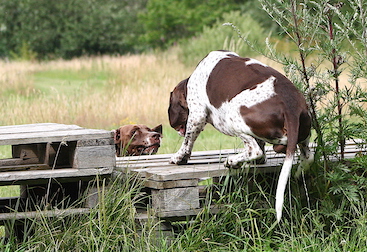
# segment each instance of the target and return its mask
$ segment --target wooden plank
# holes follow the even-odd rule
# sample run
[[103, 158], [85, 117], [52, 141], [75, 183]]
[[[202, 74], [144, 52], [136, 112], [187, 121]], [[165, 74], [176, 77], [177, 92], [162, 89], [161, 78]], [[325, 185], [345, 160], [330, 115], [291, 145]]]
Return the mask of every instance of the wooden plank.
[[16, 125], [4, 126], [0, 126], [0, 135], [13, 134], [24, 134], [38, 132], [44, 132], [59, 131], [76, 130], [83, 129], [82, 127], [75, 125], [69, 125], [53, 123], [38, 123], [36, 124], [30, 124]]
[[32, 158], [34, 157], [27, 159], [20, 158], [16, 158], [0, 159], [0, 171], [3, 167], [10, 166], [8, 167], [13, 166], [28, 164], [37, 163], [39, 162], [38, 158]]
[[52, 178], [55, 179], [65, 178], [69, 178], [73, 180], [78, 180], [83, 177], [88, 177], [100, 175], [111, 175], [114, 167], [102, 167], [104, 168], [88, 169], [77, 169], [71, 168], [48, 170], [23, 171], [16, 171], [12, 172], [0, 173], [0, 185], [18, 184], [31, 183], [32, 180], [44, 180]]
[[[183, 217], [183, 220], [187, 220], [186, 217], [189, 216], [194, 216], [198, 214], [202, 211], [203, 211], [203, 208], [198, 208], [194, 209], [185, 210], [179, 211], [181, 210], [175, 211], [162, 211], [158, 212], [150, 211], [138, 211], [136, 215], [135, 214], [135, 219], [140, 222], [141, 221], [147, 221], [151, 219], [152, 218], [170, 218], [177, 219], [174, 217], [179, 217], [177, 218]], [[218, 213], [222, 206], [212, 205], [209, 210], [212, 214]]]
[[80, 127], [76, 125], [70, 125], [51, 123], [43, 123], [39, 124], [27, 124], [23, 125], [1, 126], [0, 129], [0, 145], [11, 145], [33, 143], [46, 142], [50, 142], [73, 141], [83, 139], [113, 138], [113, 133], [110, 131], [94, 129], [87, 129]]
[[[214, 164], [223, 163], [227, 157], [223, 157], [219, 159], [215, 157], [211, 159], [209, 158], [203, 157], [203, 159], [197, 159], [189, 160], [188, 164], [184, 165], [179, 165], [169, 164], [168, 159], [159, 161], [153, 160], [150, 162], [141, 162], [135, 161], [137, 162], [122, 163], [117, 160], [116, 167], [117, 165], [117, 170], [124, 170], [124, 169], [128, 170], [140, 168], [145, 168], [166, 167], [183, 167], [195, 165], [200, 164], [209, 164], [213, 163]], [[261, 167], [266, 166], [278, 165], [278, 164], [283, 162], [284, 160], [284, 155], [276, 154], [277, 155], [267, 157], [267, 163], [262, 166], [260, 164]]]
[[[167, 168], [157, 169], [148, 169], [143, 172], [145, 178], [147, 178], [151, 180], [160, 181], [174, 180], [185, 179], [199, 178], [208, 177], [218, 177], [226, 175], [231, 170], [237, 171], [240, 169], [229, 169], [220, 164], [214, 165], [199, 165], [187, 166], [183, 167], [179, 166]], [[240, 170], [243, 172], [248, 173], [272, 173], [278, 171], [280, 168], [280, 166], [262, 166], [250, 167], [248, 166]], [[140, 170], [132, 170], [139, 174], [141, 173]]]
[[[126, 168], [130, 169], [135, 168], [159, 167], [164, 166], [172, 166], [172, 164], [169, 164], [169, 159], [163, 159], [161, 160], [154, 160], [150, 161], [150, 162], [145, 160], [142, 162], [138, 161], [126, 162], [119, 162], [117, 159], [116, 166], [120, 169]], [[197, 158], [195, 159], [191, 159], [189, 160], [187, 165], [204, 164], [218, 163], [222, 163], [226, 160], [227, 156], [218, 157], [214, 156], [212, 158], [205, 156], [201, 159]], [[281, 163], [284, 159], [284, 155], [282, 154], [278, 154], [271, 156], [267, 155], [267, 163], [272, 162], [272, 163], [276, 162]]]
[[[116, 165], [119, 167], [127, 166], [132, 167], [153, 167], [162, 165], [166, 166], [170, 157], [174, 154], [160, 154], [156, 155], [149, 156], [131, 157], [116, 157]], [[205, 151], [193, 152], [191, 157], [188, 164], [202, 163], [209, 162], [223, 162], [228, 155], [236, 154], [238, 152], [231, 149], [226, 150], [221, 150]], [[272, 146], [266, 146], [266, 155], [268, 160], [277, 159], [281, 162], [280, 160], [284, 159], [285, 155], [277, 153], [272, 150]], [[353, 141], [348, 141], [346, 146], [345, 153], [355, 153], [361, 151], [365, 153], [366, 149], [359, 149]], [[360, 143], [362, 141], [356, 141]]]
[[198, 186], [198, 183], [199, 179], [184, 179], [182, 180], [177, 180], [165, 181], [161, 181], [145, 180], [144, 182], [144, 186], [149, 188], [160, 189], [165, 189], [183, 187], [189, 187]]
[[[198, 215], [202, 210], [203, 212], [203, 208], [197, 208], [195, 209], [180, 210], [174, 211], [164, 211], [156, 212], [155, 215], [156, 216], [160, 218], [168, 218], [181, 217], [186, 218], [186, 216], [193, 216]], [[220, 210], [220, 206], [211, 206], [209, 210], [212, 214], [218, 213]]]
[[0, 172], [5, 172], [22, 171], [29, 171], [40, 170], [51, 169], [49, 168], [51, 167], [46, 164], [34, 164], [14, 165], [15, 164], [8, 166], [0, 166]]
[[[153, 160], [168, 160], [174, 154], [157, 154], [155, 155], [134, 156], [122, 157], [118, 157], [117, 160], [118, 163], [122, 163], [126, 161], [131, 161], [129, 162], [136, 161], [142, 162], [146, 161], [149, 162]], [[199, 151], [193, 152], [190, 159], [196, 159], [196, 158], [200, 159], [204, 156], [225, 156], [239, 153], [243, 150], [242, 149], [225, 149], [219, 150]], [[359, 139], [351, 140], [346, 141], [346, 150], [351, 149], [360, 149], [355, 144], [363, 144], [363, 140]], [[277, 153], [273, 150], [272, 146], [265, 146], [266, 155], [278, 155], [281, 157], [286, 155]], [[315, 143], [310, 143], [311, 148], [315, 148]]]
[[76, 147], [74, 154], [72, 165], [73, 168], [82, 169], [94, 168], [103, 167], [110, 167], [116, 165], [115, 152], [115, 145], [106, 145], [104, 146], [92, 146], [80, 147]]
[[107, 137], [109, 138], [92, 139], [82, 140], [77, 141], [77, 143], [76, 147], [80, 147], [95, 146], [101, 146], [110, 145], [114, 145], [114, 139], [111, 137]]
[[[128, 162], [137, 161], [142, 162], [146, 161], [148, 162], [154, 160], [161, 160], [161, 159], [165, 160], [169, 160], [169, 158], [174, 154], [158, 154], [154, 155], [151, 155], [135, 156], [117, 157], [117, 161], [124, 162], [130, 161]], [[202, 156], [223, 155], [234, 154], [239, 153], [232, 149], [225, 149], [221, 150], [201, 151], [193, 152], [191, 156], [192, 159], [199, 158], [204, 157]]]
[[[149, 163], [168, 162], [170, 158], [173, 154], [156, 154], [158, 155], [142, 156], [120, 157], [116, 157], [117, 164], [120, 165], [128, 163], [129, 164], [136, 162], [141, 163]], [[195, 162], [195, 160], [210, 159], [222, 159], [226, 158], [230, 155], [238, 154], [242, 150], [224, 149], [223, 150], [201, 151], [193, 152], [189, 161]], [[278, 158], [286, 156], [283, 154], [275, 153], [269, 145], [266, 149], [266, 154], [268, 158], [276, 157]]]
[[34, 219], [40, 219], [46, 217], [46, 218], [53, 217], [63, 217], [72, 215], [87, 214], [90, 212], [90, 208], [72, 208], [68, 209], [59, 209], [40, 211], [19, 212], [9, 213], [0, 213], [0, 222], [3, 223], [8, 220], [15, 220]]
[[168, 211], [185, 210], [199, 208], [200, 204], [199, 203], [199, 187], [186, 187], [184, 188], [175, 188], [159, 190], [152, 189], [151, 193], [152, 197], [152, 205], [154, 210], [159, 211]]
[[26, 136], [21, 134], [14, 134], [0, 135], [0, 145], [6, 145], [27, 144], [31, 143], [54, 142], [64, 142], [80, 140], [85, 140], [92, 139], [113, 137], [112, 132], [103, 130], [89, 129], [82, 129], [78, 130], [65, 131], [45, 132], [35, 132], [27, 134]]

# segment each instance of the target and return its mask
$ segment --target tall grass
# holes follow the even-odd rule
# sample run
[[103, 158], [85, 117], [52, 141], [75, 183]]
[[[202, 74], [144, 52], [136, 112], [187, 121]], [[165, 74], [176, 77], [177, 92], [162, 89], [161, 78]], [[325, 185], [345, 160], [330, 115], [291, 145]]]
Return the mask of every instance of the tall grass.
[[173, 56], [161, 57], [150, 55], [137, 56], [112, 57], [106, 56], [78, 59], [67, 61], [60, 60], [41, 63], [15, 62], [2, 63], [3, 78], [0, 83], [1, 95], [1, 125], [41, 122], [48, 121], [62, 123], [74, 123], [85, 127], [112, 128], [125, 123], [136, 122], [152, 125], [162, 123], [162, 119], [166, 120], [169, 92], [180, 80], [189, 75], [188, 69], [183, 67]]
[[[137, 215], [136, 207], [146, 206], [146, 194], [141, 191], [142, 183], [133, 176], [116, 177], [107, 188], [104, 181], [100, 181], [99, 203], [89, 214], [60, 219], [56, 218], [52, 219], [44, 218], [33, 223], [36, 232], [26, 241], [20, 244], [13, 241], [0, 245], [1, 251], [141, 251], [306, 251], [364, 251], [367, 244], [366, 232], [367, 208], [365, 202], [356, 204], [341, 195], [336, 203], [330, 198], [318, 199], [315, 195], [309, 196], [306, 192], [309, 184], [305, 185], [303, 181], [291, 180], [286, 200], [286, 209], [283, 220], [277, 225], [273, 208], [276, 175], [246, 174], [239, 171], [229, 176], [225, 176], [208, 188], [208, 194], [203, 201], [204, 209], [189, 222], [173, 222], [175, 232], [168, 235], [157, 230], [160, 221], [151, 219], [145, 222], [138, 222], [134, 219]], [[217, 213], [211, 215], [208, 208], [212, 203], [221, 207]]]

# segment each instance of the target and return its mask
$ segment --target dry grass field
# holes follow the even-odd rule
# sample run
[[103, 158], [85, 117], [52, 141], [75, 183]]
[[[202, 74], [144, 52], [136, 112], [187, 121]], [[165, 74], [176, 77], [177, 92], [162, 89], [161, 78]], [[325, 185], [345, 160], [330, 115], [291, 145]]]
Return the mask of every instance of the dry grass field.
[[190, 70], [181, 65], [173, 56], [136, 55], [116, 57], [105, 56], [90, 58], [75, 59], [70, 61], [60, 60], [40, 63], [24, 62], [0, 62], [1, 115], [1, 125], [47, 122], [74, 124], [86, 127], [101, 128], [113, 128], [124, 123], [142, 123], [150, 125], [161, 123], [166, 123], [169, 94], [178, 81], [189, 75]]
[[[152, 55], [106, 56], [74, 59], [69, 61], [59, 60], [44, 62], [0, 62], [0, 125], [9, 125], [50, 122], [68, 124], [74, 124], [84, 127], [112, 130], [121, 125], [134, 123], [145, 124], [152, 127], [162, 123], [164, 127], [164, 138], [159, 153], [171, 153], [177, 151], [182, 140], [174, 130], [170, 128], [167, 113], [170, 93], [179, 81], [189, 76], [195, 67], [184, 66], [177, 58], [175, 53], [164, 53]], [[237, 139], [225, 136], [217, 132], [213, 128], [208, 126], [206, 131], [200, 136], [194, 150], [200, 150], [241, 147]]]

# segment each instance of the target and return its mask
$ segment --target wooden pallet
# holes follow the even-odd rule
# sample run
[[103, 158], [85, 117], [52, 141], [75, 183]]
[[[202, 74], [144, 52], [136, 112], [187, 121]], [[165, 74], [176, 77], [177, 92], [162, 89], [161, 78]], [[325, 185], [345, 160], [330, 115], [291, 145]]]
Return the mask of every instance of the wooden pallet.
[[[96, 177], [107, 177], [112, 174], [116, 162], [113, 135], [111, 131], [82, 128], [76, 125], [70, 125], [51, 123], [43, 123], [39, 124], [32, 124], [5, 126], [0, 126], [0, 145], [10, 145], [12, 152], [12, 157], [0, 160], [0, 186], [9, 185], [21, 185], [21, 193], [20, 197], [5, 198], [0, 196], [0, 224], [8, 220], [16, 220], [14, 229], [22, 231], [22, 221], [29, 218], [71, 215], [85, 213], [97, 204], [97, 192], [95, 187], [89, 187]], [[59, 209], [55, 210], [35, 211], [38, 209]]]
[[[193, 152], [188, 164], [184, 165], [175, 165], [169, 164], [169, 159], [172, 154], [163, 154], [147, 156], [118, 157], [116, 164], [116, 172], [126, 174], [130, 173], [136, 175], [143, 180], [145, 187], [150, 189], [151, 202], [151, 206], [154, 216], [165, 218], [195, 215], [202, 210], [200, 204], [200, 188], [199, 181], [203, 178], [219, 178], [231, 173], [232, 171], [224, 167], [224, 162], [228, 155], [237, 154], [237, 150], [218, 150]], [[266, 146], [266, 152], [267, 160], [266, 164], [248, 165], [240, 172], [249, 173], [275, 173], [279, 171], [282, 165], [285, 155], [276, 153], [273, 151], [271, 146]], [[361, 151], [366, 152], [366, 147], [360, 148], [362, 140], [356, 141], [348, 141], [346, 145], [345, 154], [345, 158], [352, 158]], [[297, 164], [299, 160], [295, 159], [293, 163]], [[213, 211], [216, 209], [213, 205]]]

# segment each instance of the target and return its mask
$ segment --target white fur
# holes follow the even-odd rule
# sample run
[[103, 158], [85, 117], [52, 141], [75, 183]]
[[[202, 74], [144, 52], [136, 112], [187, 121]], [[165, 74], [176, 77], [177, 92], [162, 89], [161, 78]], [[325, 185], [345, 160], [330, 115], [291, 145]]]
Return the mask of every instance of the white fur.
[[246, 65], [257, 64], [261, 65], [265, 67], [269, 67], [267, 65], [255, 59], [251, 59], [248, 61], [246, 61]]
[[[279, 222], [282, 216], [282, 211], [284, 200], [284, 194], [292, 166], [294, 154], [291, 156], [286, 156], [279, 176], [276, 194], [276, 209], [277, 221]], [[314, 154], [309, 150], [308, 143], [308, 139], [303, 142], [298, 144], [300, 151], [300, 163], [294, 177], [299, 178], [302, 171], [309, 169], [310, 166], [314, 160]]]
[[[258, 84], [256, 88], [252, 89], [248, 89], [243, 91], [232, 99], [223, 103], [220, 108], [216, 108], [209, 103], [207, 106], [211, 113], [208, 119], [213, 125], [216, 129], [225, 134], [233, 136], [237, 136], [243, 133], [253, 135], [250, 129], [242, 118], [240, 113], [240, 109], [243, 105], [249, 108], [269, 99], [276, 95], [274, 88], [274, 82], [275, 78], [272, 76], [262, 83]], [[225, 124], [222, 122], [226, 122]]]
[[[148, 134], [145, 139], [145, 143], [146, 142], [148, 146], [153, 145], [155, 143], [157, 143], [152, 141], [152, 137], [151, 134]], [[162, 142], [162, 138], [160, 137], [159, 136], [160, 144]]]

